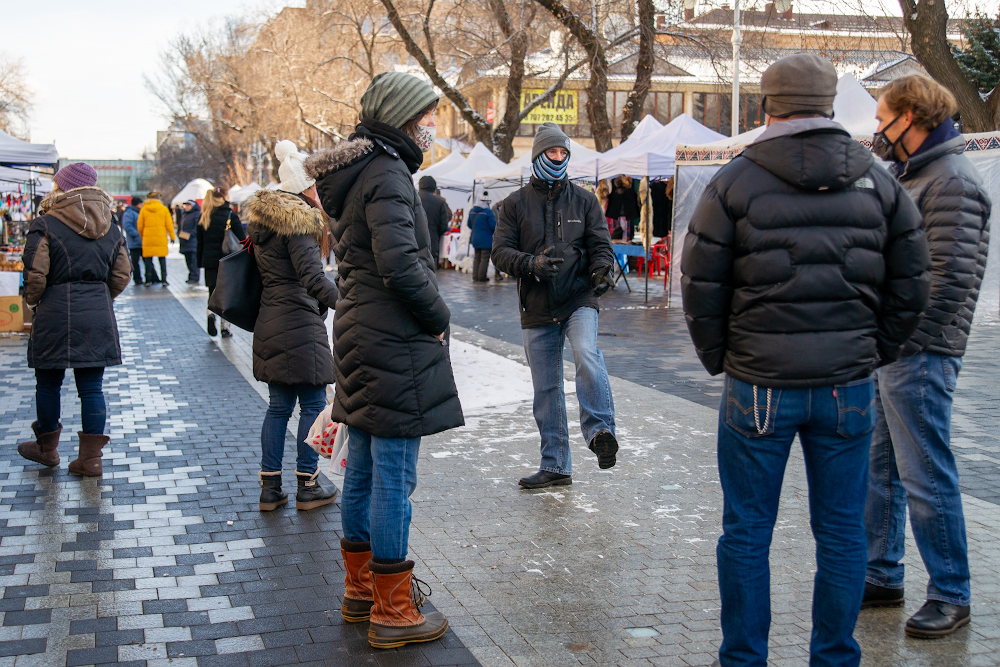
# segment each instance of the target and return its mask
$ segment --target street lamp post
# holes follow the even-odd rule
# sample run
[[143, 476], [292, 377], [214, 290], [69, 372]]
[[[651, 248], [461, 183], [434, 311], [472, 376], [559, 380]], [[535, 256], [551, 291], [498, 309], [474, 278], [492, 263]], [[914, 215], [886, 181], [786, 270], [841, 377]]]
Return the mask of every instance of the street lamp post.
[[740, 0], [734, 0], [734, 8], [732, 42], [733, 52], [733, 61], [732, 65], [733, 71], [731, 125], [731, 136], [736, 137], [739, 133], [739, 98], [740, 94], [739, 75], [739, 66], [740, 48], [742, 40], [740, 28]]

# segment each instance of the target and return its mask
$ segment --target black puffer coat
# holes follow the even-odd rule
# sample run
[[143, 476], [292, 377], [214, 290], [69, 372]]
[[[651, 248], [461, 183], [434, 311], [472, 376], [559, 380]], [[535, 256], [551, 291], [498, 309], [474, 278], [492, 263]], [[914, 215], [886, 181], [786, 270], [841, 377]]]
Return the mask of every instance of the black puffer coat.
[[[540, 327], [567, 320], [580, 307], [599, 309], [599, 299], [594, 295], [590, 276], [595, 270], [615, 263], [608, 227], [596, 196], [566, 180], [557, 181], [550, 187], [546, 181], [532, 175], [530, 183], [506, 198], [500, 208], [500, 216], [493, 238], [492, 261], [499, 270], [517, 278], [522, 328]], [[528, 271], [533, 256], [555, 246], [554, 256], [564, 259], [555, 278], [539, 282]]]
[[325, 321], [328, 310], [336, 305], [337, 287], [326, 277], [318, 243], [325, 230], [325, 222], [320, 211], [312, 207], [300, 196], [277, 191], [259, 190], [246, 202], [244, 210], [248, 220], [248, 230], [263, 283], [260, 309], [253, 336], [253, 372], [256, 379], [270, 384], [322, 386], [335, 382], [334, 365]]
[[[928, 298], [930, 260], [918, 210], [896, 180], [873, 161], [872, 155], [832, 121], [823, 121], [810, 130], [758, 141], [718, 172], [707, 187], [692, 218], [684, 244], [682, 294], [690, 334], [704, 366], [713, 375], [723, 372], [754, 385], [777, 388], [830, 386], [867, 376], [876, 366], [894, 360], [916, 326]], [[789, 121], [776, 131], [793, 132], [800, 121]]]
[[112, 302], [130, 282], [131, 268], [125, 241], [118, 227], [112, 225], [110, 209], [111, 197], [97, 187], [82, 187], [63, 192], [54, 190], [42, 203], [42, 216], [32, 221], [27, 237], [23, 258], [26, 303], [35, 309], [28, 346], [28, 364], [30, 368], [55, 369], [104, 367], [122, 364], [119, 336]]
[[906, 163], [899, 180], [916, 203], [922, 215], [933, 264], [929, 302], [915, 333], [903, 349], [903, 357], [923, 351], [948, 356], [960, 356], [964, 354], [987, 261], [991, 202], [976, 169], [964, 155], [965, 141], [959, 136], [911, 157]]
[[415, 143], [396, 129], [377, 122], [365, 121], [350, 140], [308, 158], [304, 166], [316, 184], [324, 208], [333, 219], [334, 250], [337, 258], [339, 297], [336, 308], [334, 352], [338, 377], [332, 418], [381, 438], [409, 438], [429, 435], [465, 424], [452, 372], [448, 348], [436, 337], [447, 329], [451, 315], [437, 288], [426, 218], [411, 178], [423, 157]]
[[232, 211], [229, 202], [225, 202], [212, 210], [208, 230], [199, 224], [197, 228], [197, 263], [199, 267], [211, 270], [218, 270], [219, 260], [224, 256], [222, 249], [227, 223], [238, 239], [243, 240], [246, 236], [239, 215]]
[[435, 194], [436, 182], [433, 177], [425, 176], [419, 180], [419, 197], [427, 219], [430, 242], [430, 248], [435, 260], [439, 260], [440, 248], [440, 240], [450, 227], [452, 213], [446, 201], [441, 197]]

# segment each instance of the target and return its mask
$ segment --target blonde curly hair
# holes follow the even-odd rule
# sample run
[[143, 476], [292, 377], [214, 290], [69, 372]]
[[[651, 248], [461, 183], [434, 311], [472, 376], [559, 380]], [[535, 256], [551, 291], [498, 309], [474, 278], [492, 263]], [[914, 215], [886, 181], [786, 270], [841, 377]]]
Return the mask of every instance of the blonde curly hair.
[[921, 74], [910, 74], [893, 80], [884, 86], [880, 94], [880, 98], [892, 112], [898, 115], [906, 111], [912, 111], [914, 125], [931, 132], [947, 119], [957, 114], [958, 106], [954, 96], [948, 89], [932, 79]]

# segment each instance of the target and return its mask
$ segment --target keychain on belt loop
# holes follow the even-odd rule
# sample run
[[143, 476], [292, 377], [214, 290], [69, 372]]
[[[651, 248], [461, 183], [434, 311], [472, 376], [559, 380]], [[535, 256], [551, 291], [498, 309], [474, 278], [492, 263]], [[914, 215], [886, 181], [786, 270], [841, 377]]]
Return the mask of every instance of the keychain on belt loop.
[[764, 425], [762, 429], [759, 417], [758, 397], [757, 390], [757, 385], [753, 385], [753, 405], [756, 428], [759, 435], [765, 434], [769, 425], [771, 404], [772, 402], [772, 389], [767, 387], [766, 396], [766, 408]]

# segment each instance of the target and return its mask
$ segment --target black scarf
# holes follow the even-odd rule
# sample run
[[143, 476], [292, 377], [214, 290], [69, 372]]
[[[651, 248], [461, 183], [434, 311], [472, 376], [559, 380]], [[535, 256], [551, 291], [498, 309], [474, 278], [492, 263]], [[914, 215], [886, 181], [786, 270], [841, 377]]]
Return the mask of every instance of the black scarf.
[[364, 137], [379, 145], [390, 154], [403, 160], [411, 174], [418, 171], [423, 160], [423, 154], [416, 142], [402, 131], [390, 125], [371, 119], [363, 119], [356, 127], [355, 133], [349, 139]]

